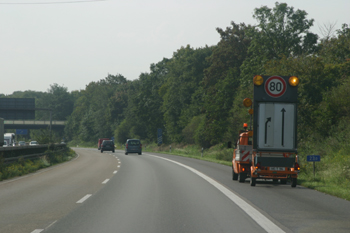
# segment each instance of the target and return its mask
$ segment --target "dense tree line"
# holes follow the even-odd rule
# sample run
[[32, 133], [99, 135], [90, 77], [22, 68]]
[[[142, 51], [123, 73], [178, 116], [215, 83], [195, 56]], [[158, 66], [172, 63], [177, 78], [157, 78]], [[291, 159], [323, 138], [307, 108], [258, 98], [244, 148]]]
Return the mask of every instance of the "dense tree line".
[[[350, 139], [348, 123], [350, 119], [350, 99], [347, 94], [350, 87], [350, 27], [346, 24], [333, 34], [330, 30], [326, 36], [322, 37], [309, 31], [314, 23], [314, 19], [308, 19], [305, 11], [296, 9], [284, 3], [276, 3], [274, 8], [262, 7], [255, 9], [253, 16], [258, 22], [255, 26], [232, 22], [226, 29], [216, 28], [221, 38], [217, 45], [209, 47], [193, 48], [189, 45], [179, 48], [171, 57], [150, 65], [150, 72], [141, 74], [137, 80], [130, 81], [120, 74], [107, 76], [99, 81], [89, 83], [84, 90], [69, 93], [66, 88], [53, 84], [47, 93], [29, 92], [16, 92], [8, 97], [36, 97], [38, 107], [45, 106], [55, 109], [53, 119], [66, 120], [65, 137], [69, 140], [88, 142], [97, 142], [97, 138], [114, 136], [116, 141], [123, 143], [128, 138], [138, 138], [147, 142], [156, 142], [157, 128], [163, 129], [163, 142], [168, 143], [177, 143], [196, 144], [207, 148], [216, 144], [235, 140], [243, 122], [249, 122], [249, 115], [241, 102], [246, 97], [253, 97], [253, 89], [252, 80], [254, 75], [297, 75], [300, 79], [298, 113], [298, 132], [300, 141], [316, 138], [327, 138], [338, 132], [342, 132], [341, 140]], [[37, 113], [37, 118], [47, 118], [47, 113]]]

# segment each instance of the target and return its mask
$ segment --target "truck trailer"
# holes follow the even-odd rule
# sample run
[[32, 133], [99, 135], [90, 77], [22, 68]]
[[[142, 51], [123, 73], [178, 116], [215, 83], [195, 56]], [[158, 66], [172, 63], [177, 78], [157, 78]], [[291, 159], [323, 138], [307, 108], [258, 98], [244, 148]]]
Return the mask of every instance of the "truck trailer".
[[248, 112], [253, 120], [253, 129], [248, 130], [248, 125], [244, 123], [244, 130], [239, 131], [239, 137], [233, 154], [232, 165], [232, 179], [244, 183], [246, 178], [250, 178], [250, 185], [255, 187], [257, 179], [272, 180], [276, 183], [279, 179], [281, 184], [286, 184], [289, 179], [291, 182], [291, 187], [296, 187], [298, 174], [301, 168], [298, 163], [297, 146], [297, 87], [299, 83], [299, 79], [295, 76], [266, 76], [256, 75], [253, 80], [254, 86], [254, 102], [249, 98], [243, 99], [243, 105], [250, 108]]

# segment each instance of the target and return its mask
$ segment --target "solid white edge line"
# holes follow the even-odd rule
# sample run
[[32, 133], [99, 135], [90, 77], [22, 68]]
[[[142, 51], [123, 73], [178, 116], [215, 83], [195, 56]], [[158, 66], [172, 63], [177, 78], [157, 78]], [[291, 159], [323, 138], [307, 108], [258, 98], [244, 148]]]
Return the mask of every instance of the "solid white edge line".
[[50, 225], [45, 228], [46, 229], [48, 229], [49, 228], [57, 222], [57, 220], [55, 220], [55, 221], [50, 224]]
[[45, 229], [35, 229], [35, 230], [30, 233], [39, 233], [43, 231]]
[[92, 196], [92, 194], [88, 194], [86, 195], [78, 201], [76, 203], [80, 204], [81, 203], [82, 203], [88, 199], [88, 198]]
[[103, 181], [102, 184], [106, 184], [110, 179], [107, 179]]
[[225, 195], [245, 212], [264, 229], [268, 232], [275, 233], [282, 233], [286, 231], [284, 231], [274, 223], [262, 214], [257, 210], [227, 188], [204, 174], [193, 168], [178, 162], [165, 158], [164, 158], [157, 156], [148, 154], [148, 155], [153, 157], [158, 158], [169, 161], [185, 168], [186, 168], [201, 177], [205, 180], [207, 181], [215, 187]]

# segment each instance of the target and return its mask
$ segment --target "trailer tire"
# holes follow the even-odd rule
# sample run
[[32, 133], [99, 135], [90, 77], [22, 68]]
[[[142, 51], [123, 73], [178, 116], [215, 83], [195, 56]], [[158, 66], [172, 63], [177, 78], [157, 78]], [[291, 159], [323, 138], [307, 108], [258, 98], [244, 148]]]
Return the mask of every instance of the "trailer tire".
[[287, 179], [281, 179], [280, 182], [282, 184], [287, 184]]
[[246, 178], [246, 174], [244, 173], [239, 173], [238, 175], [238, 179], [240, 183], [244, 183]]
[[255, 186], [256, 184], [256, 178], [251, 177], [250, 180], [250, 186]]
[[292, 182], [291, 187], [294, 187], [292, 188], [296, 187], [297, 183], [297, 178], [292, 178]]
[[232, 168], [232, 180], [238, 180], [238, 174], [234, 172], [233, 166]]

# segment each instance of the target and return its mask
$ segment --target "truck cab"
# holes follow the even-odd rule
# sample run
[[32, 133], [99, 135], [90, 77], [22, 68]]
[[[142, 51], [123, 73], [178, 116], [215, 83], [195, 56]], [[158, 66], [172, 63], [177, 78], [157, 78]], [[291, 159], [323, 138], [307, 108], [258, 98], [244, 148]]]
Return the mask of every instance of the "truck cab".
[[[239, 182], [245, 182], [245, 178], [250, 177], [251, 172], [252, 152], [252, 141], [253, 131], [244, 129], [246, 130], [244, 130], [239, 132], [239, 138], [236, 144], [236, 147], [233, 153], [232, 164], [232, 179], [235, 180], [239, 180]], [[247, 128], [247, 124], [244, 124], [245, 128]]]

